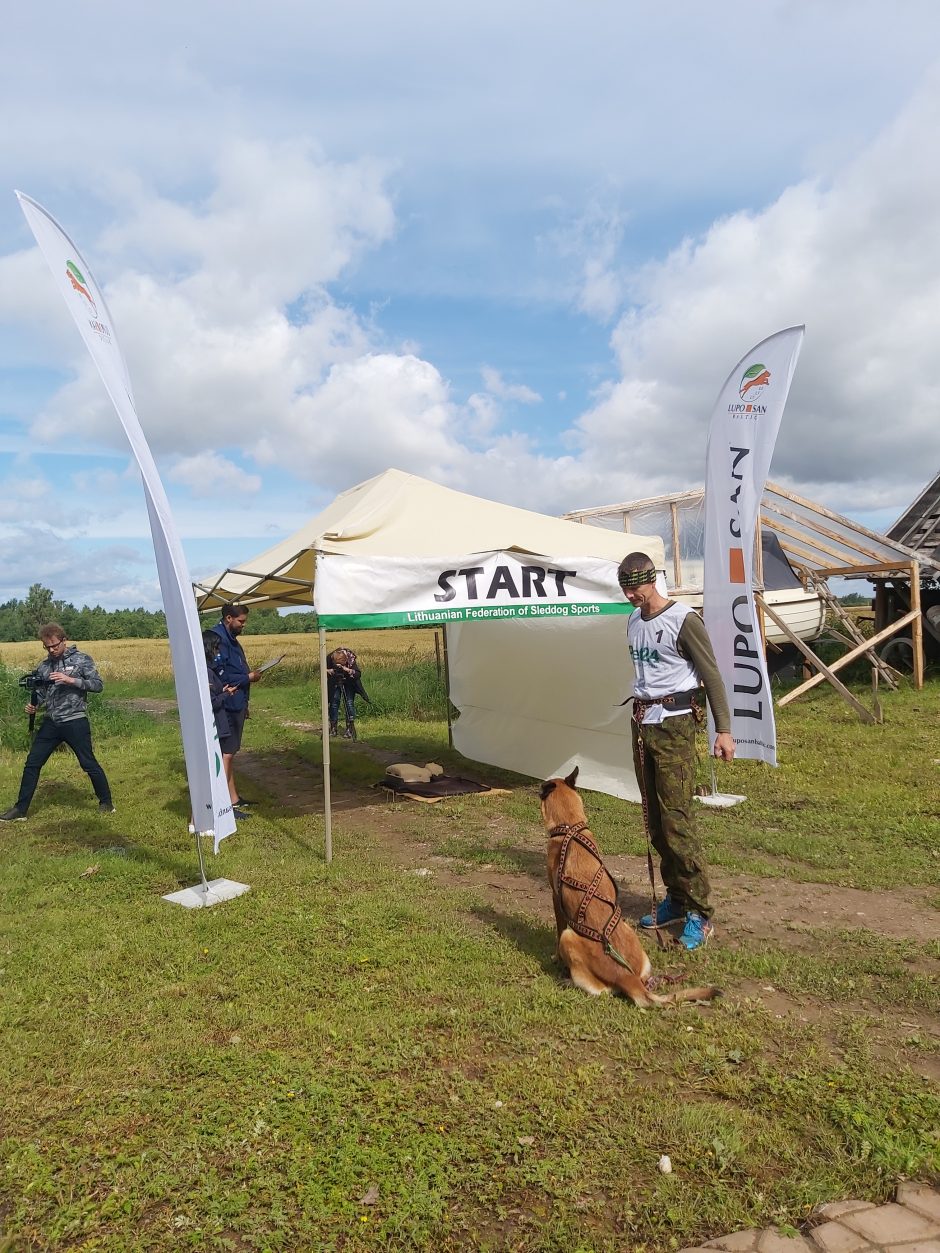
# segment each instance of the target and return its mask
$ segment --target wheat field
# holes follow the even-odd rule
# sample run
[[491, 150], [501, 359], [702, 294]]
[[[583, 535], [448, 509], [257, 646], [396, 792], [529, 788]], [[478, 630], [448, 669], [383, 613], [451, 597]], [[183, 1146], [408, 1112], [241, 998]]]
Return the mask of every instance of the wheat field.
[[[118, 680], [158, 680], [172, 676], [168, 639], [116, 639], [92, 641], [72, 641], [92, 656], [103, 678]], [[393, 669], [406, 654], [418, 660], [434, 659], [435, 653], [435, 633], [432, 629], [409, 629], [333, 633], [327, 636], [327, 647], [347, 646], [355, 651], [363, 663], [372, 666], [390, 665]], [[283, 653], [285, 668], [315, 667], [318, 660], [318, 637], [313, 634], [288, 634], [284, 635], [243, 635], [241, 640], [250, 665], [255, 667]], [[0, 644], [0, 663], [17, 672], [33, 670], [45, 654], [39, 641]]]

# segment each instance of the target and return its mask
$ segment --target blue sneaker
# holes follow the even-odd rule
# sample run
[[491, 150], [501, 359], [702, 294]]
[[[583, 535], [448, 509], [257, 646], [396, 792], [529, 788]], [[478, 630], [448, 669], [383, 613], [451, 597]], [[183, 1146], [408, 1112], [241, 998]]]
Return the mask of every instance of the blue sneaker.
[[232, 812], [237, 822], [238, 821], [248, 820], [252, 815], [246, 810], [237, 806], [233, 806]]
[[652, 912], [642, 916], [639, 922], [640, 929], [652, 929], [658, 926], [664, 926], [686, 917], [686, 910], [672, 901], [668, 893], [663, 900], [656, 906], [656, 918], [654, 923]]
[[714, 930], [713, 924], [698, 912], [693, 910], [686, 914], [685, 925], [677, 942], [687, 950], [693, 951], [705, 945]]

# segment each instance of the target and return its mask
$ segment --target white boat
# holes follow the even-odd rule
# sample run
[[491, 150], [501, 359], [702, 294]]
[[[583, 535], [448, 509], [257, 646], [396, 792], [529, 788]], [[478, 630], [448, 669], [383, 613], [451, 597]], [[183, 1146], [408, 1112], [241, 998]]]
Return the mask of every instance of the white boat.
[[[819, 637], [825, 628], [826, 606], [816, 591], [807, 591], [782, 550], [773, 532], [764, 529], [762, 536], [763, 557], [764, 599], [773, 611], [799, 639], [809, 642]], [[701, 611], [702, 605], [703, 562], [699, 559], [683, 557], [681, 564], [683, 588], [670, 587], [670, 593], [677, 599]], [[785, 634], [769, 617], [765, 617], [764, 626], [765, 639], [770, 644], [782, 646], [791, 642]], [[667, 584], [671, 583], [667, 569]]]

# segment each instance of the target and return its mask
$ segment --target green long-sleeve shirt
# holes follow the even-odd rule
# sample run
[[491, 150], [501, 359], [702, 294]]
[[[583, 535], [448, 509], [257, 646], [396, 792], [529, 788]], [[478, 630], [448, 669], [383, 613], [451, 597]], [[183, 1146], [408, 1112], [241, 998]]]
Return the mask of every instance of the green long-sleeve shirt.
[[694, 666], [702, 681], [715, 724], [716, 733], [731, 732], [731, 716], [724, 684], [714, 654], [713, 648], [702, 618], [695, 611], [687, 615], [676, 637], [676, 650]]

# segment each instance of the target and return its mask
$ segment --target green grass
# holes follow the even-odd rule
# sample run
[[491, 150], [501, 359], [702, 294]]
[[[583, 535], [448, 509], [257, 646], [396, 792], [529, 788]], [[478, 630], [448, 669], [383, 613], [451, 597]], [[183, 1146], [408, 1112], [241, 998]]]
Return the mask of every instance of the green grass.
[[[691, 961], [697, 976], [729, 989], [714, 1007], [642, 1014], [621, 1001], [590, 999], [564, 986], [552, 961], [553, 931], [539, 918], [454, 876], [416, 877], [376, 831], [383, 807], [337, 813], [333, 866], [323, 863], [323, 820], [271, 795], [208, 868], [253, 886], [249, 895], [209, 911], [181, 911], [159, 897], [196, 877], [177, 727], [98, 700], [92, 712], [98, 751], [111, 779], [119, 813], [103, 818], [70, 754], [53, 755], [27, 823], [0, 829], [0, 1227], [18, 1248], [134, 1251], [167, 1249], [672, 1250], [747, 1225], [798, 1224], [815, 1204], [845, 1196], [885, 1199], [898, 1179], [940, 1171], [940, 1099], [917, 1071], [936, 1054], [938, 946], [873, 938], [864, 930], [799, 934], [792, 944], [716, 945]], [[936, 838], [925, 831], [937, 791], [910, 786], [931, 764], [940, 690], [885, 699], [887, 725], [864, 729], [826, 696], [781, 712], [781, 769], [722, 768], [722, 785], [749, 794], [747, 806], [705, 817], [705, 837], [716, 864], [797, 879], [869, 887], [937, 883]], [[539, 878], [542, 846], [532, 780], [519, 780], [512, 796], [393, 811], [403, 830], [388, 838], [444, 852], [469, 873], [483, 864]], [[310, 674], [256, 688], [245, 747], [276, 762], [319, 770], [319, 738], [284, 721], [319, 721]], [[362, 713], [367, 742], [469, 769], [447, 751], [446, 726], [408, 703], [427, 677], [366, 672], [380, 714]], [[598, 836], [609, 851], [641, 851], [636, 807], [591, 795]], [[22, 763], [21, 716], [0, 685], [0, 784], [12, 800]], [[335, 752], [336, 786], [369, 804], [376, 768], [362, 753]], [[780, 1017], [744, 985], [770, 984], [798, 1008]], [[660, 1153], [671, 1154], [674, 1174], [657, 1173]]]
[[[711, 863], [729, 870], [868, 889], [910, 885], [934, 887], [940, 882], [940, 802], [937, 727], [940, 710], [940, 680], [919, 693], [908, 689], [884, 700], [886, 723], [882, 726], [864, 726], [832, 692], [778, 710], [779, 768], [743, 761], [717, 766], [719, 790], [746, 794], [748, 804], [730, 809], [701, 809], [698, 819]], [[639, 808], [599, 794], [591, 797], [591, 820], [606, 853], [642, 854], [646, 847]], [[522, 823], [531, 821], [532, 793], [528, 788], [505, 805], [508, 814]], [[710, 783], [710, 766], [704, 755], [705, 737], [700, 735], [699, 781]], [[470, 856], [471, 831], [462, 831], [464, 854]], [[487, 860], [485, 843], [477, 852], [477, 859]], [[375, 728], [379, 741], [384, 736], [381, 724]]]

